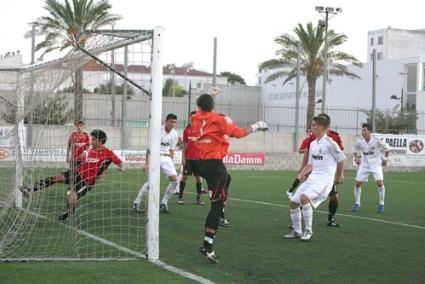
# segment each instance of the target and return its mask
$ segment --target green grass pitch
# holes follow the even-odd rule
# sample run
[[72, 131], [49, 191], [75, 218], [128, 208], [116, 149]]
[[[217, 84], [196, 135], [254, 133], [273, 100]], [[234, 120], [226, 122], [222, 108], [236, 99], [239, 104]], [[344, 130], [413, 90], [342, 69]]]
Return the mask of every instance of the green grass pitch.
[[[176, 196], [170, 200], [170, 215], [160, 215], [160, 259], [169, 264], [217, 283], [425, 283], [425, 187], [425, 176], [423, 172], [385, 173], [386, 195], [385, 214], [376, 213], [378, 201], [376, 186], [370, 181], [362, 187], [362, 209], [357, 213], [350, 212], [353, 202], [353, 183], [355, 172], [346, 172], [344, 184], [339, 187], [340, 203], [337, 218], [342, 228], [330, 228], [326, 226], [327, 210], [327, 201], [314, 211], [313, 238], [310, 243], [303, 243], [298, 240], [284, 240], [283, 235], [288, 232], [289, 211], [288, 204], [284, 191], [292, 182], [296, 172], [260, 171], [231, 171], [232, 178], [226, 215], [231, 219], [231, 227], [219, 229], [214, 245], [220, 263], [216, 265], [209, 263], [196, 252], [202, 242], [204, 222], [210, 205], [200, 206], [194, 204], [194, 179], [188, 178], [184, 205], [178, 205]], [[187, 279], [153, 265], [144, 259], [135, 261], [14, 263], [0, 263], [0, 283], [191, 283]], [[111, 169], [101, 182], [106, 187], [123, 175]], [[143, 174], [132, 172], [140, 178], [127, 184], [136, 196], [139, 185], [144, 181]], [[52, 190], [65, 191], [63, 185], [58, 185]], [[162, 179], [162, 190], [167, 186], [167, 181]], [[95, 196], [101, 194], [95, 190], [89, 194]], [[136, 215], [130, 218], [144, 218]], [[110, 240], [115, 242], [113, 233]]]

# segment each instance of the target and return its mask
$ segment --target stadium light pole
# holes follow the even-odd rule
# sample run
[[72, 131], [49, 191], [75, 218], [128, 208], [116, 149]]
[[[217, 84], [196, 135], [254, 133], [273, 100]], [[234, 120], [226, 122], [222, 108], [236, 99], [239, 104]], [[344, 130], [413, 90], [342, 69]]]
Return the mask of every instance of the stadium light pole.
[[297, 44], [297, 69], [296, 82], [295, 103], [295, 126], [294, 141], [293, 146], [294, 152], [297, 152], [298, 141], [299, 121], [299, 109], [300, 89], [300, 83], [301, 63], [301, 44], [299, 41]]
[[[337, 14], [342, 12], [341, 8], [328, 7], [320, 6], [316, 6], [315, 9], [318, 13], [324, 16], [325, 22], [324, 20], [325, 34], [325, 40], [324, 38], [325, 44], [323, 54], [323, 75], [322, 100], [321, 113], [325, 112], [326, 104], [328, 73], [328, 25], [329, 19], [330, 21], [329, 15], [331, 15], [331, 18]], [[320, 20], [319, 22], [319, 26], [321, 24]]]

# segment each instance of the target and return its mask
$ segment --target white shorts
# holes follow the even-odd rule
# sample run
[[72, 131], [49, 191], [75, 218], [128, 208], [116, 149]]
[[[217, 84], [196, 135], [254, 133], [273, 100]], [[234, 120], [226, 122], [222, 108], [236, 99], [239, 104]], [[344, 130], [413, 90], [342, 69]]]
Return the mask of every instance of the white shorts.
[[171, 157], [167, 156], [161, 156], [161, 162], [160, 167], [162, 172], [168, 177], [173, 176], [177, 176], [177, 173]]
[[375, 181], [383, 181], [383, 172], [382, 167], [373, 169], [367, 168], [359, 168], [355, 180], [359, 182], [367, 182], [370, 175], [372, 175]]
[[296, 191], [291, 200], [293, 202], [300, 204], [300, 196], [303, 194], [309, 198], [310, 202], [315, 209], [325, 200], [326, 200], [332, 188], [334, 182], [333, 179], [321, 178], [316, 177], [312, 179], [309, 177]]

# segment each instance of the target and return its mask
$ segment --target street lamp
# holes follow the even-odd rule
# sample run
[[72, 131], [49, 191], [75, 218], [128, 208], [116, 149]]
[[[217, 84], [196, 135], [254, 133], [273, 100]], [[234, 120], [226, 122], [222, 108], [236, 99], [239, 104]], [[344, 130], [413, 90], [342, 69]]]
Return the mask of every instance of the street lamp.
[[325, 46], [323, 54], [323, 62], [324, 60], [323, 67], [323, 78], [322, 99], [322, 106], [321, 108], [322, 112], [325, 112], [326, 102], [327, 89], [328, 71], [328, 30], [329, 14], [331, 14], [331, 18], [335, 15], [342, 12], [342, 8], [338, 8], [319, 6], [315, 6], [315, 10], [323, 16], [324, 16], [324, 24], [323, 21], [319, 21], [319, 25], [324, 25], [325, 29]]

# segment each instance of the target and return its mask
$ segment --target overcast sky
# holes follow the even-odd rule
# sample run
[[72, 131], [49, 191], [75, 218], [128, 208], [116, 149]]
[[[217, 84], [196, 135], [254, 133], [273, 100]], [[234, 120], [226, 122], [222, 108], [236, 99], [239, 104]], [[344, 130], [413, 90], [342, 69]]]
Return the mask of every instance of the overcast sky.
[[[111, 12], [119, 14], [124, 18], [115, 28], [126, 29], [150, 29], [156, 26], [163, 26], [165, 31], [163, 64], [172, 63], [179, 65], [193, 61], [195, 68], [212, 72], [213, 37], [218, 37], [218, 72], [227, 71], [235, 72], [245, 78], [248, 84], [255, 84], [258, 64], [273, 57], [277, 47], [274, 42], [274, 38], [283, 33], [291, 33], [297, 23], [316, 22], [322, 17], [314, 10], [315, 6], [322, 5], [342, 8], [342, 13], [331, 19], [329, 23], [331, 28], [348, 36], [348, 41], [340, 49], [352, 54], [362, 61], [366, 61], [367, 31], [389, 27], [407, 29], [425, 29], [424, 13], [425, 1], [421, 0], [386, 1], [344, 0], [300, 0], [296, 1], [284, 0], [243, 1], [239, 0], [154, 0], [150, 1], [136, 0], [110, 0], [112, 7]], [[0, 54], [15, 50], [21, 50], [25, 64], [30, 62], [30, 40], [23, 38], [24, 33], [30, 29], [29, 22], [46, 13], [43, 8], [45, 0], [0, 0], [1, 15], [0, 20]]]

